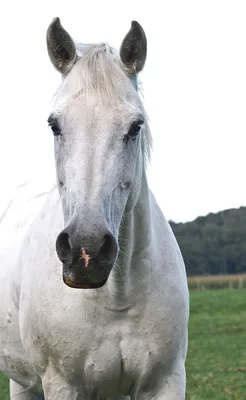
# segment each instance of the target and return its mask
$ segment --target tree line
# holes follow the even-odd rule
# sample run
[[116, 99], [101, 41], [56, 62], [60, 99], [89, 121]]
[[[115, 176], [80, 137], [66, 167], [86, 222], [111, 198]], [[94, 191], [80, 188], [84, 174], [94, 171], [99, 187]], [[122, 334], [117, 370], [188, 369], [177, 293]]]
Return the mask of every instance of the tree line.
[[188, 276], [199, 275], [216, 275], [227, 274], [246, 273], [246, 207], [239, 207], [241, 208], [225, 210], [217, 213], [211, 213], [206, 216], [201, 216], [190, 222], [182, 223], [176, 223], [173, 221], [169, 221], [180, 247], [185, 263]]

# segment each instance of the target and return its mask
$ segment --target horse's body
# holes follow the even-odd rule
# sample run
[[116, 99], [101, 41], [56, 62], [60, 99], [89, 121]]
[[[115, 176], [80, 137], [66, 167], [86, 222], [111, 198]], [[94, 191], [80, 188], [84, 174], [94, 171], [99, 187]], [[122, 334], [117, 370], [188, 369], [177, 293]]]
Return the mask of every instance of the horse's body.
[[[114, 399], [129, 396], [133, 399], [185, 400], [185, 362], [187, 347], [188, 295], [186, 276], [182, 257], [170, 227], [148, 188], [145, 169], [144, 140], [136, 139], [139, 130], [134, 128], [134, 140], [130, 139], [128, 158], [133, 154], [134, 176], [131, 185], [124, 183], [124, 176], [120, 178], [120, 193], [116, 191], [114, 181], [112, 194], [108, 197], [105, 193], [111, 193], [107, 186], [117, 177], [109, 175], [109, 161], [103, 166], [103, 177], [97, 177], [100, 171], [92, 161], [89, 168], [83, 160], [83, 177], [72, 174], [72, 187], [67, 174], [72, 162], [66, 160], [66, 189], [69, 185], [69, 198], [58, 184], [49, 193], [32, 199], [32, 210], [26, 210], [21, 222], [9, 229], [15, 204], [11, 205], [2, 218], [0, 226], [0, 236], [4, 244], [0, 253], [1, 302], [0, 307], [0, 368], [11, 380], [11, 398], [18, 400], [36, 400], [45, 396], [45, 400]], [[99, 244], [101, 261], [97, 264], [98, 256], [94, 249], [95, 238], [101, 232], [102, 226], [105, 232], [103, 244]], [[89, 143], [83, 143], [84, 157], [87, 161], [94, 157]], [[82, 230], [87, 234], [79, 239], [83, 246], [81, 256], [77, 257], [76, 239]], [[97, 161], [105, 144], [102, 139], [100, 145], [93, 144], [93, 152], [97, 152]], [[122, 148], [116, 146], [112, 149], [117, 153], [112, 165], [121, 160]], [[134, 83], [126, 76], [126, 86], [135, 93]], [[58, 182], [65, 179], [58, 164]], [[52, 129], [58, 136], [58, 127], [53, 125]], [[97, 201], [104, 198], [103, 209]], [[76, 198], [77, 188], [83, 187]], [[91, 181], [87, 189], [86, 177]], [[76, 151], [80, 146], [80, 142], [76, 142]], [[61, 260], [63, 265], [63, 281], [61, 270]], [[134, 110], [139, 106], [135, 99]], [[110, 182], [102, 181], [105, 175]], [[127, 174], [127, 165], [122, 165]], [[59, 108], [63, 103], [59, 97]], [[145, 142], [149, 139], [145, 131]], [[121, 140], [116, 144], [121, 147]]]

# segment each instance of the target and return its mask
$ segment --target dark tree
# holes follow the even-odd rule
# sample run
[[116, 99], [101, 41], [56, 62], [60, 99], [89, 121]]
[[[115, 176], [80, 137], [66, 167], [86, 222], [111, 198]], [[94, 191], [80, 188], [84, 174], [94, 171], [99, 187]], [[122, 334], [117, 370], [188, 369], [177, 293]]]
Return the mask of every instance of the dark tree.
[[205, 275], [210, 274], [214, 275], [223, 274], [233, 274], [246, 272], [246, 207], [241, 207], [238, 209], [231, 209], [222, 211], [215, 214], [211, 213], [204, 217], [198, 217], [193, 221], [185, 223], [177, 223], [169, 221], [181, 249], [186, 266], [188, 276], [197, 275]]

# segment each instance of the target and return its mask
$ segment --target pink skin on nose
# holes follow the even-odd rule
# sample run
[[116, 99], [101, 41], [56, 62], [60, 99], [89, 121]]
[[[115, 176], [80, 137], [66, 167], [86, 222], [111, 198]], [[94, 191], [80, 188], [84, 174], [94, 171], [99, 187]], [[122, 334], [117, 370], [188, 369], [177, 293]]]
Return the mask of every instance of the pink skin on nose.
[[85, 262], [85, 266], [83, 267], [87, 268], [89, 264], [90, 256], [87, 254], [85, 249], [84, 248], [80, 249], [82, 250], [82, 255], [80, 259], [83, 259]]

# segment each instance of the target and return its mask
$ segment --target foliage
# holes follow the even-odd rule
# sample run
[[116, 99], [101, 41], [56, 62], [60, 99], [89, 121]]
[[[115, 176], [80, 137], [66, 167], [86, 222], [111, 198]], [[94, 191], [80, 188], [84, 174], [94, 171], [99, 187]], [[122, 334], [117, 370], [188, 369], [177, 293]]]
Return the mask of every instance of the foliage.
[[193, 221], [185, 223], [177, 223], [169, 221], [181, 249], [186, 266], [187, 276], [202, 275], [216, 275], [231, 274], [246, 273], [246, 207], [241, 207], [237, 209], [224, 210], [215, 214], [211, 213], [204, 217], [198, 217]]

